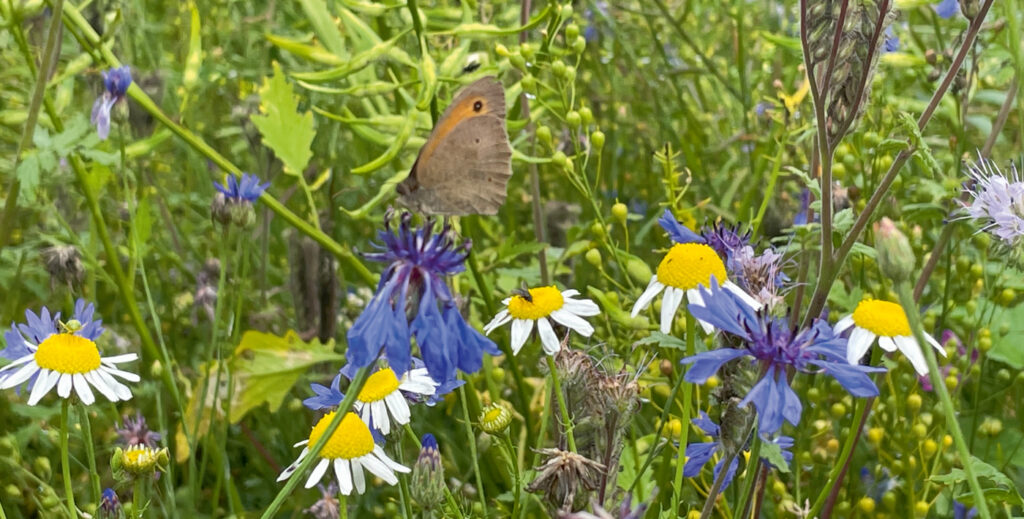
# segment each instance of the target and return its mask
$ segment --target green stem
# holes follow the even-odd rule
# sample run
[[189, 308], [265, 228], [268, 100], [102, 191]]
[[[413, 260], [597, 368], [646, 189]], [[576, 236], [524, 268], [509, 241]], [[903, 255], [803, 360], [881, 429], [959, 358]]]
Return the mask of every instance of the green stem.
[[60, 443], [61, 455], [62, 475], [64, 483], [68, 512], [71, 519], [77, 519], [77, 509], [75, 505], [72, 482], [70, 472], [69, 449], [68, 445], [69, 437], [68, 417], [69, 399], [62, 399], [61, 418], [61, 430]]
[[742, 491], [736, 510], [740, 515], [737, 517], [742, 518], [750, 517], [746, 510], [760, 471], [760, 453], [762, 442], [759, 433], [755, 432], [752, 441], [751, 452], [746, 470], [746, 475], [741, 489]]
[[577, 452], [576, 444], [573, 430], [574, 426], [565, 402], [565, 397], [563, 393], [555, 362], [553, 356], [545, 354], [547, 362], [554, 392], [557, 400], [566, 436], [569, 451], [573, 453]]
[[906, 314], [916, 341], [924, 352], [929, 369], [929, 377], [935, 392], [939, 397], [943, 409], [949, 432], [952, 436], [960, 457], [961, 462], [979, 514], [982, 519], [990, 519], [990, 514], [985, 497], [974, 470], [972, 458], [968, 448], [956, 416], [956, 412], [944, 381], [941, 376], [934, 351], [925, 338], [917, 307], [910, 284], [903, 280], [898, 285], [898, 291], [901, 303]]
[[335, 415], [320, 438], [311, 446], [309, 451], [297, 469], [293, 472], [272, 502], [260, 517], [264, 519], [274, 518], [284, 502], [290, 495], [308, 469], [318, 458], [321, 451], [328, 441], [334, 434], [340, 425], [342, 420], [352, 406], [358, 394], [363, 387], [368, 377], [369, 372], [368, 368], [364, 367], [357, 371], [350, 386]]
[[[667, 423], [671, 407], [677, 393], [683, 382], [683, 375], [680, 373], [669, 393], [662, 410], [660, 418], [658, 422], [659, 425], [653, 437], [660, 438], [663, 430]], [[652, 446], [648, 452], [647, 457], [634, 480], [627, 491], [631, 493], [641, 479], [642, 475], [651, 464], [658, 449]]]
[[[377, 278], [352, 252], [288, 209], [267, 192], [263, 192], [259, 200], [278, 216], [300, 232], [308, 236], [337, 257], [367, 284], [376, 286]], [[171, 120], [137, 84], [133, 83], [126, 93], [144, 109], [194, 149], [222, 169], [237, 177], [242, 175], [241, 169], [211, 147], [202, 139], [180, 125]], [[64, 11], [65, 24], [71, 29], [80, 32], [84, 39], [83, 44], [91, 45], [86, 51], [99, 53], [108, 66], [115, 67], [122, 65], [107, 45], [101, 45], [101, 38], [77, 9], [69, 5]]]
[[[406, 474], [398, 474], [399, 483], [400, 499], [400, 504], [402, 512], [402, 516], [406, 519], [412, 519], [412, 501], [410, 497], [409, 486], [409, 476]], [[398, 457], [398, 463], [404, 466], [408, 466], [405, 461], [404, 456], [404, 451], [402, 447], [402, 441], [397, 441]]]
[[[703, 508], [701, 512], [700, 519], [709, 519], [714, 507], [715, 503], [724, 483], [725, 478], [728, 473], [727, 467], [729, 467], [738, 454], [737, 452], [732, 452], [723, 459], [723, 470], [720, 470], [709, 492]], [[677, 464], [683, 465], [682, 460]]]
[[477, 488], [477, 492], [482, 508], [482, 512], [486, 515], [487, 508], [486, 499], [477, 454], [476, 437], [472, 428], [472, 422], [468, 408], [466, 393], [466, 388], [467, 383], [459, 387], [461, 405], [464, 417], [463, 421], [470, 451], [470, 457], [472, 461]]
[[144, 518], [143, 509], [143, 502], [145, 490], [145, 476], [140, 476], [135, 478], [133, 494], [133, 503], [132, 514], [135, 518], [140, 519]]
[[[63, 0], [55, 0], [52, 7], [53, 12], [42, 57], [40, 69], [32, 71], [35, 62], [27, 59], [27, 65], [36, 76], [36, 80], [29, 106], [25, 126], [9, 171], [13, 173], [16, 169], [23, 152], [29, 147], [32, 141], [47, 83], [47, 76], [53, 67], [53, 62], [59, 53], [58, 41], [60, 36], [61, 15], [64, 4]], [[20, 181], [18, 175], [12, 174], [13, 179], [8, 190], [3, 212], [0, 216], [0, 249], [6, 246], [14, 223], [18, 197], [20, 190]], [[10, 23], [11, 28], [16, 26], [20, 31], [21, 21]], [[14, 16], [14, 6], [10, 5], [11, 13]]]
[[337, 497], [339, 504], [339, 519], [348, 519], [347, 496], [339, 492]]
[[[674, 491], [673, 498], [673, 509], [677, 514], [682, 500], [682, 487], [683, 469], [685, 465], [685, 452], [689, 435], [693, 384], [686, 384], [683, 388], [683, 404], [679, 448], [676, 462], [677, 466], [673, 487]], [[696, 325], [696, 319], [689, 311], [685, 302], [682, 306], [686, 323], [686, 345], [688, 357], [695, 355]], [[671, 406], [675, 402], [669, 402], [666, 407]], [[680, 378], [685, 377], [685, 371]]]
[[101, 499], [100, 477], [96, 467], [96, 460], [90, 419], [88, 415], [88, 411], [84, 404], [79, 400], [76, 404], [79, 417], [79, 422], [83, 433], [90, 476], [91, 496], [94, 503], [99, 503]]
[[508, 459], [510, 472], [512, 473], [514, 484], [513, 492], [514, 496], [511, 519], [518, 519], [521, 511], [520, 503], [521, 489], [522, 484], [521, 479], [521, 473], [519, 469], [514, 447], [508, 432], [506, 429], [500, 436], [505, 454]]

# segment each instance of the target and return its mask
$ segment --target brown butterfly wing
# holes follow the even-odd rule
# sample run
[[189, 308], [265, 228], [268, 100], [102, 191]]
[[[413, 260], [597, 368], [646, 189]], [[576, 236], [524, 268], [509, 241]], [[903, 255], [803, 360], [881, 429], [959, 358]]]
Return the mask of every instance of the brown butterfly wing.
[[505, 112], [504, 91], [495, 78], [486, 77], [468, 86], [458, 94], [439, 120], [419, 155], [408, 177], [398, 187], [401, 203], [424, 214], [464, 215], [469, 214], [496, 214], [506, 197], [506, 186], [511, 174], [511, 151], [505, 126]]

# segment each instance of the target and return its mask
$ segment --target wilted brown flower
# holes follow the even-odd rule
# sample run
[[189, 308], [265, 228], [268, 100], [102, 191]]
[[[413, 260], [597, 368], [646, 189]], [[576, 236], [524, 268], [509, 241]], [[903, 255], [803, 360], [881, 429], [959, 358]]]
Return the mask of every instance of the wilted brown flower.
[[51, 278], [51, 282], [75, 286], [79, 285], [82, 281], [85, 273], [81, 260], [81, 255], [76, 247], [68, 245], [56, 245], [42, 250], [42, 257], [45, 267]]
[[602, 464], [575, 453], [552, 448], [538, 450], [537, 452], [545, 456], [546, 460], [541, 466], [536, 468], [538, 475], [528, 486], [527, 490], [531, 492], [543, 492], [547, 497], [550, 503], [561, 511], [566, 512], [572, 509], [572, 505], [580, 491], [589, 491], [596, 490], [600, 481], [600, 477], [606, 469]]

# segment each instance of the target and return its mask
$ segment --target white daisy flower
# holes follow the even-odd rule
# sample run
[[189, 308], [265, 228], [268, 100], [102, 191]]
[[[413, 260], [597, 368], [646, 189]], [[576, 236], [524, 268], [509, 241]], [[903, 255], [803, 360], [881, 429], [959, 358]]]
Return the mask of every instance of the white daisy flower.
[[[898, 304], [886, 301], [866, 299], [860, 302], [854, 312], [841, 318], [834, 326], [834, 333], [840, 334], [853, 327], [847, 345], [847, 359], [850, 364], [858, 364], [861, 358], [865, 355], [877, 337], [879, 346], [887, 352], [900, 351], [906, 356], [918, 374], [922, 376], [927, 375], [929, 370], [923, 353], [910, 328], [904, 309]], [[926, 341], [945, 357], [946, 352], [932, 336], [925, 334]]]
[[590, 299], [572, 299], [580, 293], [573, 289], [560, 292], [554, 285], [530, 289], [522, 295], [518, 294], [504, 300], [505, 309], [501, 310], [484, 329], [485, 335], [511, 321], [511, 347], [513, 354], [517, 354], [529, 337], [536, 322], [542, 345], [547, 354], [554, 355], [559, 351], [561, 344], [553, 329], [551, 321], [573, 330], [585, 337], [591, 336], [595, 329], [583, 317], [598, 315], [601, 309]]
[[398, 426], [409, 423], [411, 416], [410, 408], [403, 392], [411, 393], [428, 397], [434, 394], [439, 384], [430, 377], [426, 368], [418, 368], [409, 370], [399, 379], [391, 368], [384, 367], [369, 376], [354, 404], [356, 410], [367, 424], [371, 424], [384, 435], [390, 434], [392, 419]]
[[93, 387], [112, 402], [132, 399], [131, 391], [118, 378], [132, 382], [139, 382], [139, 375], [118, 369], [118, 364], [137, 360], [138, 356], [134, 353], [105, 357], [101, 356], [95, 341], [103, 332], [101, 320], [93, 320], [94, 306], [80, 299], [76, 302], [73, 319], [65, 323], [59, 321], [60, 313], [51, 317], [48, 309], [44, 307], [39, 315], [26, 311], [26, 324], [13, 325], [5, 335], [6, 348], [0, 352], [0, 356], [14, 361], [0, 369], [0, 389], [15, 388], [27, 382], [30, 389], [28, 404], [35, 405], [55, 386], [60, 398], [70, 398], [72, 389], [87, 406], [95, 401]]
[[[317, 484], [332, 466], [342, 495], [350, 495], [353, 489], [361, 495], [365, 490], [365, 481], [364, 468], [390, 485], [398, 484], [396, 473], [409, 473], [410, 469], [390, 459], [382, 448], [374, 442], [373, 435], [365, 422], [354, 413], [349, 412], [343, 418], [339, 426], [318, 455], [320, 459], [314, 466], [305, 484], [305, 488], [310, 488]], [[287, 480], [309, 453], [309, 445], [315, 444], [326, 431], [337, 412], [325, 414], [313, 428], [308, 439], [298, 443], [294, 446], [305, 446], [296, 460], [280, 474], [278, 481]]]

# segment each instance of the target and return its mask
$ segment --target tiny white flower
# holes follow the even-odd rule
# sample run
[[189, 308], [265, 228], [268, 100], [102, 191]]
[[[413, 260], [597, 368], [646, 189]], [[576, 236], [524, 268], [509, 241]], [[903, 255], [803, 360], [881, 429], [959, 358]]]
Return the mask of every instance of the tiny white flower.
[[552, 327], [552, 321], [573, 330], [585, 337], [589, 337], [594, 331], [594, 327], [583, 318], [600, 314], [600, 308], [590, 299], [572, 299], [580, 293], [574, 289], [559, 291], [554, 285], [529, 289], [526, 295], [515, 295], [502, 301], [506, 308], [501, 310], [484, 329], [485, 335], [508, 322], [512, 322], [511, 339], [511, 347], [513, 354], [517, 354], [529, 337], [536, 322], [543, 348], [547, 354], [554, 355], [559, 351], [561, 344]]
[[[906, 356], [918, 374], [924, 376], [929, 370], [922, 350], [912, 333], [904, 309], [896, 303], [878, 300], [866, 299], [860, 302], [854, 312], [841, 318], [835, 325], [833, 331], [838, 335], [853, 327], [847, 345], [847, 359], [850, 364], [858, 364], [861, 358], [865, 355], [877, 337], [879, 346], [887, 352], [900, 351]], [[926, 341], [945, 357], [946, 352], [932, 336], [924, 334]]]

